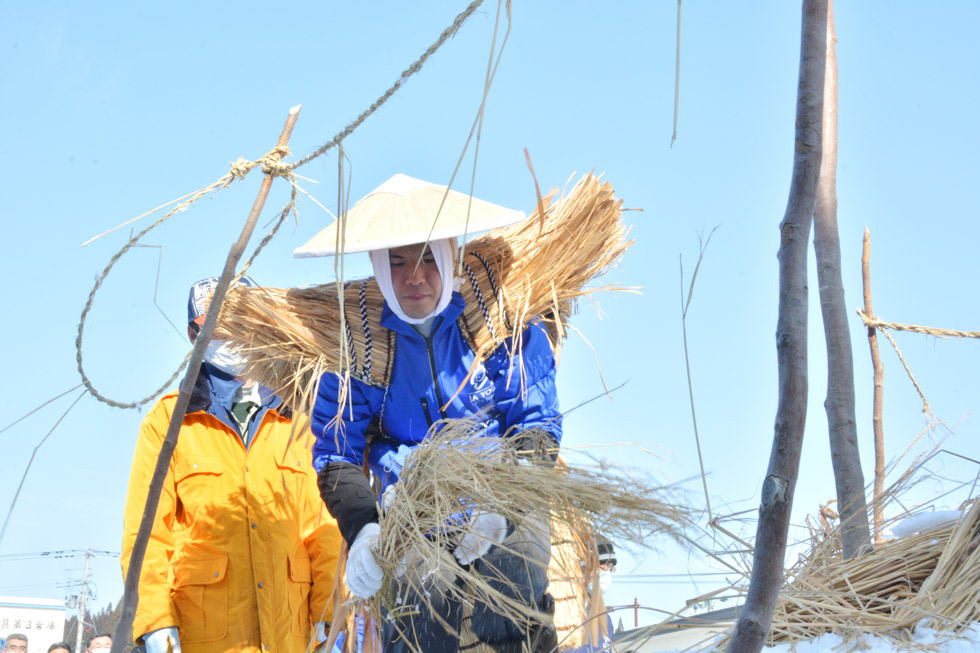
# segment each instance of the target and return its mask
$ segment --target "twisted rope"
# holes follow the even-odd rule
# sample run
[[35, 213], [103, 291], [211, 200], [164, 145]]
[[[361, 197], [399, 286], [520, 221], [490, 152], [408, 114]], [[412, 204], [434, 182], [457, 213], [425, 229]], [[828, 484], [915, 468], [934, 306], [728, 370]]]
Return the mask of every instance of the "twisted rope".
[[[77, 368], [83, 384], [90, 394], [98, 400], [111, 406], [121, 408], [136, 408], [152, 401], [166, 390], [180, 374], [189, 360], [190, 353], [170, 378], [153, 393], [139, 400], [131, 402], [120, 402], [105, 396], [98, 392], [83, 369], [82, 341], [86, 317], [91, 309], [95, 295], [116, 262], [145, 235], [175, 214], [185, 210], [206, 194], [222, 191], [234, 182], [245, 178], [249, 172], [261, 165], [264, 173], [274, 177], [284, 177], [294, 186], [291, 201], [281, 214], [278, 222], [271, 232], [261, 243], [239, 273], [239, 277], [245, 272], [265, 245], [271, 240], [290, 211], [295, 209], [296, 189], [292, 171], [320, 156], [333, 147], [337, 146], [379, 108], [413, 75], [419, 71], [426, 62], [447, 40], [455, 35], [463, 24], [484, 1], [474, 0], [454, 19], [453, 23], [442, 32], [440, 36], [413, 64], [403, 71], [395, 83], [368, 108], [332, 139], [311, 154], [291, 164], [281, 163], [290, 152], [287, 146], [278, 146], [259, 159], [251, 161], [240, 157], [230, 164], [229, 172], [211, 185], [192, 194], [170, 211], [130, 240], [114, 255], [96, 280], [81, 314], [75, 343]], [[368, 350], [370, 353], [370, 337], [368, 337]], [[370, 371], [370, 357], [366, 363]]]
[[306, 164], [336, 146], [348, 136], [367, 118], [385, 103], [409, 78], [420, 70], [430, 56], [436, 52], [449, 38], [453, 37], [462, 25], [477, 8], [482, 4], [483, 0], [474, 0], [467, 8], [456, 17], [452, 24], [443, 31], [438, 40], [429, 47], [413, 64], [403, 71], [395, 83], [368, 108], [346, 127], [329, 141], [312, 153], [288, 166], [292, 170]]
[[485, 268], [489, 282], [497, 302], [504, 324], [508, 330], [512, 330], [512, 326], [508, 317], [500, 288], [497, 283], [493, 270], [489, 262], [483, 255], [478, 252], [471, 252], [469, 253], [479, 260]]
[[975, 338], [980, 339], [980, 331], [959, 331], [946, 329], [904, 324], [888, 323], [884, 322], [878, 318], [868, 316], [862, 309], [856, 309], [866, 327], [882, 330], [888, 329], [930, 335], [939, 338], [955, 337], [964, 338]]
[[480, 309], [492, 338], [496, 340], [497, 334], [489, 310], [487, 306], [475, 275], [469, 265], [464, 262], [462, 265], [467, 275]]
[[867, 328], [874, 328], [881, 332], [888, 340], [895, 350], [898, 356], [923, 403], [923, 412], [936, 418], [932, 412], [921, 388], [914, 377], [897, 344], [888, 331], [889, 330], [917, 333], [940, 338], [954, 337], [963, 338], [980, 338], [980, 331], [960, 331], [930, 327], [892, 323], [888, 323], [869, 315], [860, 309], [855, 309]]
[[[100, 393], [86, 374], [83, 362], [82, 343], [86, 319], [93, 305], [94, 297], [114, 266], [123, 255], [136, 245], [145, 235], [177, 213], [184, 211], [205, 195], [219, 192], [234, 182], [243, 178], [258, 165], [268, 166], [274, 175], [292, 177], [291, 171], [281, 170], [280, 159], [289, 153], [288, 147], [276, 147], [258, 160], [250, 161], [240, 158], [231, 164], [229, 172], [210, 185], [193, 193], [184, 201], [133, 237], [114, 255], [96, 280], [81, 314], [75, 341], [77, 369], [85, 387], [92, 396], [101, 402], [117, 408], [137, 408], [152, 401], [163, 393], [175, 381], [186, 366], [190, 357], [190, 352], [168, 380], [149, 395], [136, 401], [128, 402], [117, 401]], [[279, 228], [286, 214], [295, 204], [296, 193], [294, 188], [292, 199], [271, 234], [264, 239], [243, 268], [242, 274]]]
[[373, 344], [367, 311], [366, 289], [368, 281], [365, 280], [360, 283], [358, 294], [359, 307], [361, 315], [362, 328], [365, 340], [365, 362], [362, 368], [361, 378], [365, 383], [370, 383], [371, 377], [371, 361]]

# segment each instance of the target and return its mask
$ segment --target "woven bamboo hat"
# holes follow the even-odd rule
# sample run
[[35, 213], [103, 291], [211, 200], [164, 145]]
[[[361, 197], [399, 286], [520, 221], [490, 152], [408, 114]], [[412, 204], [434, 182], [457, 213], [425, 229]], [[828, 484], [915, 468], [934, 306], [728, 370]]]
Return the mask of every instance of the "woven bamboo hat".
[[[396, 174], [359, 201], [347, 213], [342, 252], [350, 253], [397, 247], [484, 231], [509, 225], [524, 219], [524, 213], [487, 202], [457, 191], [449, 190], [447, 195], [447, 187], [423, 181], [401, 174]], [[338, 226], [341, 221], [335, 221], [293, 252], [296, 258], [334, 256], [338, 253]]]

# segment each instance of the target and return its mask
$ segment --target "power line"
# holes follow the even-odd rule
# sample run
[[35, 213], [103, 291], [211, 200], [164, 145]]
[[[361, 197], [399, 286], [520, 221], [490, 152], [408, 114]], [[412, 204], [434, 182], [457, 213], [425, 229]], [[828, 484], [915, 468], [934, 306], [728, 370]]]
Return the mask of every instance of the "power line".
[[87, 551], [93, 554], [114, 557], [118, 557], [122, 554], [116, 552], [97, 550], [61, 550], [59, 551], [51, 551], [32, 553], [20, 553], [0, 555], [0, 561], [15, 560], [37, 559], [52, 558], [50, 559], [76, 557], [86, 555]]

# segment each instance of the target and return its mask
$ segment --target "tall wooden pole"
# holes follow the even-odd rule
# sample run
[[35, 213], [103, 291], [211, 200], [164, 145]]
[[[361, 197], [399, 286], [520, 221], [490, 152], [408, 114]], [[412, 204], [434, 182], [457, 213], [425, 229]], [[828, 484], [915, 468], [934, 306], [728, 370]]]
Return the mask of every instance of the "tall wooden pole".
[[[111, 653], [123, 653], [130, 648], [130, 642], [124, 640], [132, 625], [138, 601], [138, 585], [147, 544], [154, 520], [164, 480], [167, 474], [193, 388], [197, 379], [205, 351], [210, 341], [225, 296], [233, 278], [238, 264], [250, 239], [271, 187], [273, 175], [267, 172], [240, 236], [231, 248], [217, 286], [214, 290], [204, 323], [195, 343], [185, 376], [180, 386], [177, 400], [150, 484], [142, 519], [133, 547], [125, 580], [122, 614], [114, 632]], [[279, 147], [286, 147], [301, 106], [296, 106], [290, 110], [278, 143]], [[138, 637], [144, 633], [133, 633]]]
[[822, 159], [814, 222], [814, 243], [820, 300], [827, 353], [828, 379], [825, 407], [828, 423], [831, 457], [836, 486], [837, 500], [841, 526], [843, 557], [849, 559], [865, 551], [870, 539], [864, 479], [858, 446], [854, 384], [853, 356], [841, 269], [840, 241], [837, 217], [836, 175], [837, 159], [837, 78], [836, 37], [833, 18], [833, 2], [829, 1], [827, 26], [827, 61], [824, 89]]
[[792, 179], [786, 211], [780, 227], [779, 268], [779, 307], [776, 336], [779, 392], [774, 436], [768, 471], [763, 485], [750, 586], [728, 647], [728, 652], [755, 653], [761, 650], [770, 627], [783, 579], [784, 560], [789, 523], [803, 440], [807, 403], [807, 257], [810, 229], [814, 214], [822, 154], [823, 101], [827, 46], [828, 0], [804, 0]]

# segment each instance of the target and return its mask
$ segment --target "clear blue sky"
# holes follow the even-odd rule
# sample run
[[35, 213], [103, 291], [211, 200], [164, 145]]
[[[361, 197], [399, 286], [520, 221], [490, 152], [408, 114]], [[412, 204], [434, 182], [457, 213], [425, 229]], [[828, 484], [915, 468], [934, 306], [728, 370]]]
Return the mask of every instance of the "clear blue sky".
[[[574, 172], [600, 171], [624, 200], [636, 244], [606, 280], [643, 287], [643, 295], [599, 296], [602, 318], [585, 302], [575, 323], [598, 353], [606, 384], [625, 388], [568, 416], [565, 445], [634, 443], [664, 451], [661, 460], [624, 445], [592, 450], [598, 456], [685, 483], [692, 505], [704, 506], [689, 405], [681, 329], [679, 256], [688, 279], [698, 256], [698, 236], [718, 227], [705, 254], [687, 324], [697, 415], [714, 512], [755, 511], [770, 451], [776, 403], [777, 248], [791, 172], [800, 26], [799, 2], [684, 3], [678, 140], [671, 149], [677, 2], [657, 2], [514, 2], [512, 32], [489, 98], [476, 175], [477, 196], [529, 212], [536, 198], [522, 148], [529, 149], [542, 187], [561, 187]], [[96, 276], [127, 239], [128, 227], [81, 249], [89, 237], [214, 181], [239, 157], [256, 159], [274, 145], [290, 106], [304, 105], [290, 143], [295, 158], [317, 149], [376, 99], [464, 8], [465, 2], [380, 3], [298, 2], [280, 8], [249, 3], [5, 3], [0, 21], [3, 225], [0, 264], [5, 286], [2, 427], [77, 383], [74, 343], [79, 316]], [[968, 3], [865, 2], [837, 6], [840, 75], [839, 216], [847, 307], [861, 306], [860, 254], [865, 224], [871, 229], [873, 305], [884, 320], [963, 329], [976, 329], [979, 225], [975, 197], [980, 131], [977, 120], [980, 5]], [[96, 298], [83, 343], [86, 368], [101, 391], [118, 400], [140, 399], [164, 382], [189, 347], [152, 303], [182, 329], [188, 285], [219, 270], [261, 183], [255, 174], [160, 227], [121, 260]], [[4, 561], [11, 554], [91, 548], [119, 552], [124, 492], [141, 413], [109, 408], [86, 396], [39, 449], [0, 548], [0, 594], [62, 598], [66, 560]], [[480, 101], [496, 7], [491, 0], [345, 144], [353, 199], [398, 172], [442, 183], [448, 181]], [[954, 431], [946, 447], [978, 460], [978, 343], [899, 335], [897, 340], [934, 410]], [[658, 553], [621, 549], [619, 571], [607, 600], [669, 610], [723, 582], [721, 577], [654, 577], [717, 569], [669, 547]], [[834, 496], [823, 407], [826, 360], [811, 253], [809, 418], [794, 521]], [[303, 199], [298, 224], [288, 224], [251, 270], [264, 285], [300, 285], [334, 279], [331, 259], [294, 260], [290, 253], [330, 220], [314, 202]], [[31, 453], [75, 397], [69, 395], [1, 434], [0, 512], [6, 513]], [[885, 425], [889, 459], [900, 455], [926, 425], [919, 400], [889, 345], [881, 343], [886, 372]], [[575, 335], [567, 344], [559, 376], [563, 406], [571, 408], [603, 391], [591, 348]], [[862, 461], [868, 483], [873, 469], [870, 362], [864, 328], [851, 314]], [[336, 201], [336, 152], [300, 169], [303, 187], [332, 209]], [[119, 599], [122, 589], [117, 560], [100, 557], [93, 565], [99, 605]], [[944, 461], [933, 468], [941, 475], [971, 478], [977, 468]], [[286, 202], [285, 186], [276, 183], [260, 227]], [[350, 258], [346, 276], [367, 274], [366, 256]]]

